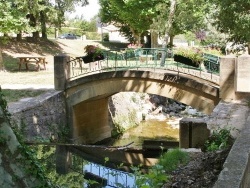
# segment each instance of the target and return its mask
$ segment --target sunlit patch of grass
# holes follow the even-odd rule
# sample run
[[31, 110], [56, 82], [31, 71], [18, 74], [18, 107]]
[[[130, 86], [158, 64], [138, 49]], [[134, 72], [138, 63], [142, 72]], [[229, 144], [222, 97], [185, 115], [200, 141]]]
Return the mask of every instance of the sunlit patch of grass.
[[16, 102], [22, 98], [36, 97], [37, 96], [45, 92], [46, 91], [40, 90], [16, 90], [2, 89], [2, 92], [4, 95], [5, 100], [9, 103], [12, 102]]

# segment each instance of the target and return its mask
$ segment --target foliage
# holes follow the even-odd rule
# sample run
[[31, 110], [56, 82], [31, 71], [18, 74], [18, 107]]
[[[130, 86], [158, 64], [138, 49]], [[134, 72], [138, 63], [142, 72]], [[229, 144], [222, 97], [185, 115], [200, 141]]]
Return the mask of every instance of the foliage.
[[233, 139], [230, 132], [231, 130], [232, 129], [221, 128], [223, 129], [218, 129], [213, 131], [211, 136], [210, 137], [205, 143], [205, 150], [208, 151], [215, 151], [217, 150], [229, 148], [233, 143]]
[[[39, 188], [46, 187], [51, 187], [51, 188], [55, 187], [49, 180], [45, 175], [43, 166], [39, 163], [35, 155], [33, 150], [31, 148], [24, 144], [23, 138], [18, 128], [13, 126], [12, 129], [18, 141], [18, 144], [16, 144], [17, 148], [13, 157], [11, 157], [12, 162], [14, 162], [17, 166], [24, 168], [27, 177], [28, 174], [30, 176], [25, 178], [27, 178], [34, 179], [32, 180], [34, 184], [34, 186], [35, 186]], [[4, 96], [0, 87], [0, 107], [3, 111], [4, 121], [9, 123], [10, 125], [10, 114], [7, 109], [7, 103], [5, 99], [2, 97]], [[5, 140], [2, 137], [3, 134], [0, 133], [0, 140], [3, 141]], [[34, 180], [38, 180], [38, 182], [35, 182]], [[6, 131], [4, 135], [6, 137]], [[8, 135], [7, 136], [11, 137], [12, 136]], [[13, 175], [14, 177], [14, 174], [10, 174]], [[3, 154], [2, 152], [1, 155]], [[19, 157], [14, 157], [17, 156]]]
[[131, 167], [134, 172], [136, 176], [136, 185], [141, 188], [150, 188], [152, 187], [157, 188], [161, 188], [164, 184], [164, 183], [168, 181], [169, 176], [167, 175], [170, 173], [181, 165], [185, 165], [189, 160], [189, 158], [188, 153], [184, 152], [179, 149], [173, 149], [163, 154], [159, 159], [158, 163], [152, 166], [147, 174], [142, 174], [140, 170], [140, 166], [138, 167]]
[[72, 165], [71, 167], [74, 171], [68, 173], [64, 175], [60, 175], [55, 171], [56, 167], [55, 162], [56, 158], [55, 151], [55, 147], [53, 146], [48, 146], [41, 145], [37, 146], [32, 146], [33, 149], [36, 156], [41, 164], [43, 165], [46, 176], [58, 187], [68, 187], [66, 188], [80, 187], [83, 183], [83, 178], [81, 173], [82, 171], [83, 162], [82, 158], [77, 156], [78, 155], [72, 155]]
[[102, 49], [97, 45], [98, 46], [92, 45], [86, 45], [84, 48], [86, 54], [87, 52], [87, 55], [93, 55], [93, 58], [98, 57], [104, 56], [103, 55], [103, 49]]
[[133, 170], [136, 177], [136, 183], [137, 187], [144, 188], [153, 188], [151, 187], [157, 188], [161, 188], [168, 179], [168, 178], [167, 174], [166, 174], [163, 166], [161, 165], [155, 164], [157, 165], [152, 166], [148, 173], [146, 174], [142, 174], [141, 169], [140, 171], [140, 166], [136, 167], [131, 167], [132, 171]]
[[[76, 0], [60, 1], [62, 0], [51, 2], [53, 1], [45, 0], [42, 1], [18, 0], [13, 1], [9, 0], [7, 1], [2, 1], [0, 4], [1, 11], [0, 16], [0, 31], [4, 33], [15, 32], [13, 33], [18, 33], [22, 31], [31, 31], [31, 27], [33, 31], [38, 31], [43, 30], [43, 22], [45, 22], [49, 25], [53, 24], [53, 25], [59, 28], [64, 21], [64, 14], [66, 11], [70, 11], [74, 10], [74, 5], [79, 4], [83, 6], [87, 5], [89, 0]], [[39, 28], [39, 23], [41, 23], [40, 26], [42, 28]], [[28, 29], [28, 25], [31, 26]]]
[[204, 60], [203, 55], [203, 53], [201, 49], [193, 47], [191, 48], [183, 48], [182, 47], [174, 49], [174, 54], [183, 56], [188, 58], [192, 60], [194, 63], [199, 64]]
[[225, 51], [227, 40], [226, 42], [225, 36], [226, 35], [217, 31], [211, 30], [208, 32], [207, 33], [206, 37], [202, 42], [201, 40], [201, 45], [215, 49], [219, 49], [223, 55], [224, 53], [225, 55]]
[[238, 1], [232, 0], [223, 1], [219, 0], [208, 0], [211, 4], [210, 8], [213, 12], [212, 17], [213, 15], [213, 23], [216, 27], [217, 25], [218, 30], [229, 35], [230, 40], [236, 42], [249, 42], [250, 40], [250, 22], [249, 11], [250, 1], [242, 0], [236, 0]]
[[176, 169], [179, 165], [183, 165], [187, 163], [189, 160], [188, 152], [187, 154], [186, 152], [179, 150], [181, 149], [173, 149], [163, 154], [160, 158], [158, 164], [163, 166], [163, 167], [167, 173], [168, 173]]
[[[146, 31], [150, 29], [150, 25], [152, 24], [152, 19], [156, 13], [155, 10], [155, 5], [160, 1], [152, 0], [146, 0], [142, 1], [134, 0], [125, 0], [127, 1], [119, 0], [100, 0], [100, 7], [101, 5], [100, 13], [101, 21], [104, 23], [111, 23], [115, 25], [120, 28], [122, 32], [127, 32], [127, 33], [131, 32], [134, 38], [135, 36], [137, 43], [140, 43], [140, 35], [144, 33]], [[137, 20], [134, 15], [130, 13], [136, 13]]]
[[28, 21], [25, 16], [26, 16], [26, 12], [21, 11], [20, 7], [15, 5], [15, 4], [10, 1], [1, 1], [0, 6], [1, 11], [0, 14], [0, 32], [5, 33], [14, 32], [18, 32], [18, 34], [20, 30], [24, 30], [27, 26], [28, 25]]
[[90, 40], [101, 40], [101, 35], [96, 32], [85, 32], [86, 38]]
[[218, 56], [222, 56], [223, 55], [222, 51], [220, 47], [216, 47], [218, 48], [211, 46], [213, 47], [205, 47], [203, 50], [204, 53], [210, 54]]
[[189, 31], [194, 33], [203, 29], [206, 29], [207, 25], [207, 23], [205, 19], [206, 14], [207, 4], [202, 0], [196, 0], [188, 1], [182, 0], [178, 1], [174, 15], [174, 18], [172, 26], [169, 31], [166, 31], [167, 25], [167, 21], [169, 16], [170, 8], [170, 2], [169, 0], [167, 1], [159, 2], [156, 7], [157, 13], [158, 13], [156, 17], [154, 17], [154, 21], [152, 25], [153, 28], [161, 34], [161, 36], [166, 35], [166, 32], [170, 37], [171, 38], [174, 36], [181, 34], [187, 33]]
[[3, 117], [1, 117], [5, 119], [4, 120], [9, 122], [9, 120], [11, 116], [11, 115], [8, 110], [8, 105], [6, 100], [5, 97], [4, 92], [3, 94], [2, 90], [0, 86], [0, 109], [4, 110], [3, 111]]

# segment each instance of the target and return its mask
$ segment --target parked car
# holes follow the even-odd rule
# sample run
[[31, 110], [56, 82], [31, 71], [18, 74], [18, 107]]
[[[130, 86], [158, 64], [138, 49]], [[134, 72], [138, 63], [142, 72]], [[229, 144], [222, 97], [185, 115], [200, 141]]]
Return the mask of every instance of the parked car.
[[58, 38], [63, 39], [77, 39], [77, 36], [73, 34], [67, 33], [65, 34], [63, 34], [58, 37]]

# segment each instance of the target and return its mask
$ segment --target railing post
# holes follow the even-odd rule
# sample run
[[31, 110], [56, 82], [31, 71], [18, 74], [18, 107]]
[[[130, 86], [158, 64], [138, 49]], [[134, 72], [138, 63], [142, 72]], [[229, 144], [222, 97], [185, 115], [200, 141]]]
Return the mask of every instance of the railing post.
[[70, 61], [70, 57], [64, 54], [59, 54], [61, 55], [54, 56], [54, 82], [55, 90], [64, 90], [66, 85], [67, 80], [70, 78], [70, 66], [68, 62]]

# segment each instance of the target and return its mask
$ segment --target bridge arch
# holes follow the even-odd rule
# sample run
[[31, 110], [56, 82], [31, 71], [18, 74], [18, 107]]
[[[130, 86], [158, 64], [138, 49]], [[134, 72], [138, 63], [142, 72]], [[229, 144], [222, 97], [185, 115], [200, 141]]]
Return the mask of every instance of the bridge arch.
[[69, 119], [69, 124], [72, 125], [72, 138], [81, 143], [94, 143], [105, 138], [110, 137], [111, 131], [108, 120], [108, 98], [113, 95], [120, 92], [137, 92], [154, 94], [170, 98], [191, 106], [205, 113], [210, 114], [219, 101], [219, 90], [218, 86], [210, 82], [188, 75], [184, 75], [173, 72], [163, 72], [165, 73], [133, 70], [127, 70], [125, 71], [105, 72], [82, 77], [67, 83], [65, 92]]

